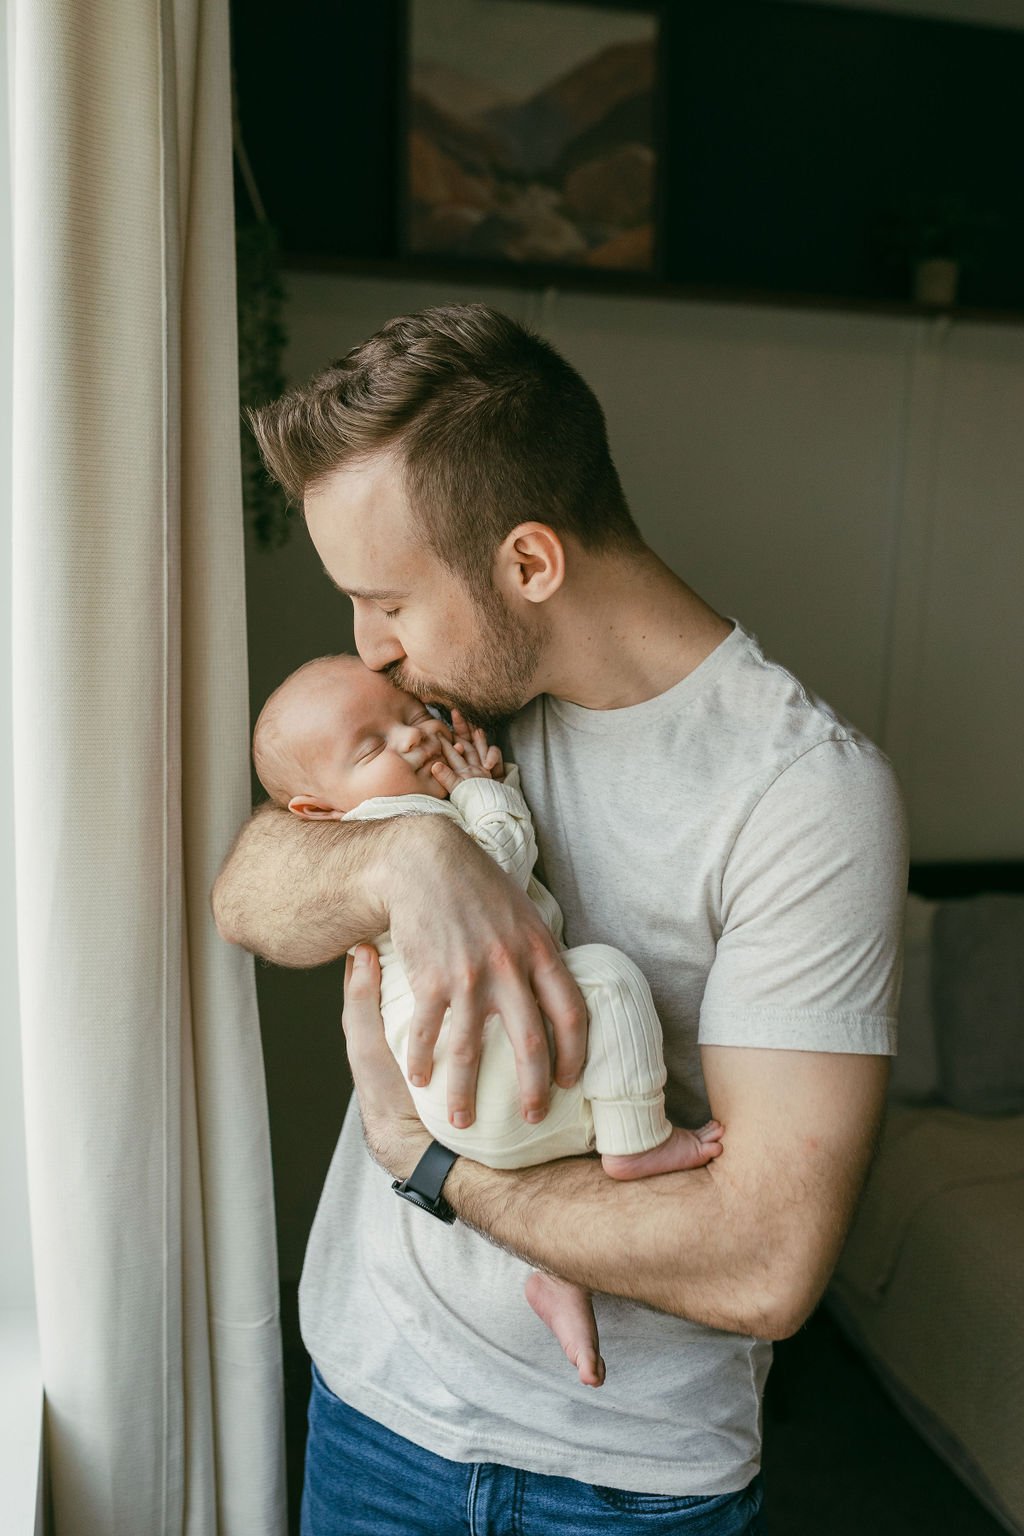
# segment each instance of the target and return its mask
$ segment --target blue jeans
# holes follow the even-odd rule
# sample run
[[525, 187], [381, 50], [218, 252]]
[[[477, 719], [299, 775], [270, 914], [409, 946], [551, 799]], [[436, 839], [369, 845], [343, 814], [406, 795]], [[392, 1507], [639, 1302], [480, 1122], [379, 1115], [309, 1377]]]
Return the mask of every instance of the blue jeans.
[[300, 1536], [584, 1536], [604, 1532], [634, 1536], [764, 1536], [759, 1516], [763, 1494], [760, 1474], [740, 1492], [708, 1496], [669, 1496], [635, 1493], [492, 1464], [454, 1462], [415, 1445], [344, 1403], [328, 1389], [314, 1364], [310, 1400]]

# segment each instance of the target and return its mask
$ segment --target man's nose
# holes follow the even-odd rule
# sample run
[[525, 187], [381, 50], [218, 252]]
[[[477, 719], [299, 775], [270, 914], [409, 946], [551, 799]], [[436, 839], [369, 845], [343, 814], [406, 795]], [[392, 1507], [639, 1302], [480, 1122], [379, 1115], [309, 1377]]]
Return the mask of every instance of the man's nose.
[[391, 663], [403, 660], [405, 653], [398, 639], [392, 634], [378, 611], [375, 619], [360, 612], [358, 607], [354, 607], [353, 623], [356, 649], [362, 661], [373, 671], [379, 671]]

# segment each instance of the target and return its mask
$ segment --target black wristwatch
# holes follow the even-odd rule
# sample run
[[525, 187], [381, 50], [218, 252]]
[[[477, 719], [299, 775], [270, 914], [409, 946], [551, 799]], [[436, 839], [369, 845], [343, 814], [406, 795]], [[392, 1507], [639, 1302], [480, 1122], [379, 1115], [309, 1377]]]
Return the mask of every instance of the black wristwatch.
[[392, 1187], [397, 1194], [449, 1224], [455, 1223], [456, 1213], [441, 1194], [444, 1182], [458, 1154], [434, 1140], [427, 1149], [408, 1178], [403, 1181], [393, 1180]]

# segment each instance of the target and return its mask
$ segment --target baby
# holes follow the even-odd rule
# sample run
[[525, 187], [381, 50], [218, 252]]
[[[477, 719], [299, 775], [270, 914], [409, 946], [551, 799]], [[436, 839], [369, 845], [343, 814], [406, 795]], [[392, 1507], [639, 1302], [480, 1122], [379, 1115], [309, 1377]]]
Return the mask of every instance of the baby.
[[[494, 1168], [520, 1168], [598, 1149], [605, 1173], [622, 1180], [702, 1166], [720, 1153], [723, 1127], [714, 1119], [696, 1131], [671, 1126], [664, 1114], [662, 1034], [647, 981], [622, 952], [598, 943], [564, 949], [561, 912], [552, 895], [532, 876], [537, 850], [530, 813], [519, 788], [517, 767], [503, 763], [499, 750], [454, 713], [452, 730], [420, 702], [351, 655], [321, 657], [296, 669], [266, 701], [254, 730], [253, 755], [258, 775], [270, 798], [300, 817], [320, 819], [382, 819], [404, 814], [444, 814], [453, 819], [523, 887], [539, 910], [586, 1002], [589, 1022], [586, 1062], [581, 1077], [571, 1090], [551, 1083], [548, 1115], [534, 1125], [522, 1118], [515, 1060], [510, 1040], [497, 1015], [485, 1021], [473, 1126], [460, 1130], [447, 1121], [448, 1014], [437, 1040], [431, 1079], [425, 1088], [408, 1084], [418, 1115], [434, 1137], [455, 1151]], [[591, 1296], [584, 1288], [536, 1271], [526, 1281], [527, 1300], [557, 1338], [585, 1385], [600, 1386], [605, 1378]], [[404, 1073], [415, 999], [388, 933], [375, 940], [381, 963], [381, 1001], [386, 1038]]]

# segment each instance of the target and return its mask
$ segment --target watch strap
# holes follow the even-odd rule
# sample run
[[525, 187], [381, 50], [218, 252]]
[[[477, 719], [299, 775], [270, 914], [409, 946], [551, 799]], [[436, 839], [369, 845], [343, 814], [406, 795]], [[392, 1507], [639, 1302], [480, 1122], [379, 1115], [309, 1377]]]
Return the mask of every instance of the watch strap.
[[456, 1220], [456, 1214], [441, 1193], [446, 1177], [459, 1154], [434, 1139], [428, 1147], [408, 1178], [404, 1181], [394, 1180], [391, 1187], [397, 1194], [449, 1224]]

